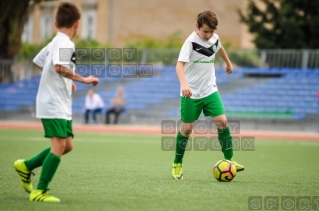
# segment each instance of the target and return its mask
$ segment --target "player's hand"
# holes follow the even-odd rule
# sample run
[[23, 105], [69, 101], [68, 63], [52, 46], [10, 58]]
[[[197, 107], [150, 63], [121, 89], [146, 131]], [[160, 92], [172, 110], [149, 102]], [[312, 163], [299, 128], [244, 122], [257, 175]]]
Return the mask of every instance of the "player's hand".
[[90, 77], [85, 78], [85, 83], [88, 84], [93, 84], [91, 85], [96, 86], [99, 82], [99, 78], [97, 78], [93, 76], [88, 76]]
[[192, 96], [192, 92], [189, 86], [188, 85], [184, 85], [183, 87], [182, 85], [182, 95], [187, 98], [190, 98]]
[[227, 74], [231, 74], [233, 72], [233, 68], [232, 65], [227, 65], [226, 68], [226, 72]]
[[75, 84], [74, 83], [73, 81], [72, 83], [72, 91], [74, 94], [77, 90], [77, 88]]

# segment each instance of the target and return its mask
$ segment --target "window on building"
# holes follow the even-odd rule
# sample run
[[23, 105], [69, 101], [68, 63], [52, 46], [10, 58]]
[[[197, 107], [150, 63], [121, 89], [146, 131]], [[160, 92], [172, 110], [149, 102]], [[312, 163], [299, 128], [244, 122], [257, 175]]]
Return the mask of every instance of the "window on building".
[[42, 16], [41, 20], [41, 24], [40, 33], [41, 41], [43, 41], [52, 36], [52, 19], [51, 15], [47, 14], [46, 14]]
[[84, 11], [83, 16], [82, 34], [82, 37], [85, 39], [96, 39], [96, 11], [92, 9], [90, 10]]
[[93, 17], [92, 16], [88, 16], [87, 20], [88, 22], [88, 38], [91, 39], [93, 38], [93, 31], [94, 33], [93, 24]]
[[33, 21], [32, 16], [29, 16], [24, 26], [22, 37], [22, 42], [27, 42], [32, 43], [33, 39]]

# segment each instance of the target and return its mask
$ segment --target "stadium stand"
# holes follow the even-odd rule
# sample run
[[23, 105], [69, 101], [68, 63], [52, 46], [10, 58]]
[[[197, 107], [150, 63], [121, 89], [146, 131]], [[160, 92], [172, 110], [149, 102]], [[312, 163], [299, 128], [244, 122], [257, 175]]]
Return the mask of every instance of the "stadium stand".
[[[239, 68], [234, 70], [234, 74], [226, 75], [221, 68], [217, 68], [216, 71], [218, 88], [219, 87], [226, 110], [227, 116], [240, 118], [283, 119], [304, 119], [308, 115], [315, 114], [319, 114], [318, 101], [316, 95], [319, 89], [319, 69], [309, 69], [303, 70], [299, 69], [277, 68]], [[179, 100], [179, 83], [175, 72], [175, 68], [170, 66], [166, 66], [159, 68], [154, 68], [153, 77], [135, 78], [126, 79], [124, 87], [128, 113], [144, 113], [151, 108], [150, 115], [155, 113], [170, 116], [179, 116], [178, 104]], [[34, 107], [40, 76], [36, 75], [28, 80], [19, 80], [12, 84], [2, 84], [0, 87], [0, 111], [18, 111], [26, 107]], [[113, 96], [117, 86], [124, 78], [119, 77], [105, 77], [101, 77], [101, 84], [98, 92], [106, 103], [106, 108], [110, 106], [109, 101]], [[73, 106], [73, 113], [82, 115], [86, 89], [90, 88], [84, 84], [77, 83], [78, 93], [74, 99]], [[167, 102], [176, 102], [171, 106], [167, 105]], [[104, 88], [107, 84], [111, 84], [108, 88]], [[253, 76], [255, 79], [248, 82]], [[90, 73], [85, 73], [84, 77]]]

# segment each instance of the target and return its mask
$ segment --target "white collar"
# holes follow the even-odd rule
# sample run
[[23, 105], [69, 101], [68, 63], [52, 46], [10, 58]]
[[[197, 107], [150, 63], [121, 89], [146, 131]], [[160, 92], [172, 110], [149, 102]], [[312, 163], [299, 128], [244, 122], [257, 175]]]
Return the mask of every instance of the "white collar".
[[68, 38], [70, 41], [70, 37], [64, 33], [59, 31], [57, 32], [57, 36], [62, 36], [60, 37]]

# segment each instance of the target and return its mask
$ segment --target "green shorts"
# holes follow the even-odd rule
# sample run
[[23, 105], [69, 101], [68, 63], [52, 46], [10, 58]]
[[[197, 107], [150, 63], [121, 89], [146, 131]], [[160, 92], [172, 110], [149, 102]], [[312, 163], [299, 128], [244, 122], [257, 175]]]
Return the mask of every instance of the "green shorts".
[[45, 133], [44, 137], [50, 138], [55, 137], [63, 138], [67, 138], [71, 136], [74, 137], [72, 127], [72, 120], [58, 119], [42, 119], [41, 118]]
[[206, 97], [199, 99], [195, 99], [183, 97], [182, 96], [180, 97], [181, 107], [180, 111], [181, 113], [181, 121], [187, 123], [191, 123], [197, 120], [199, 117], [202, 111], [203, 111], [204, 115], [213, 117], [225, 114], [224, 106], [221, 99], [219, 92], [217, 91]]

